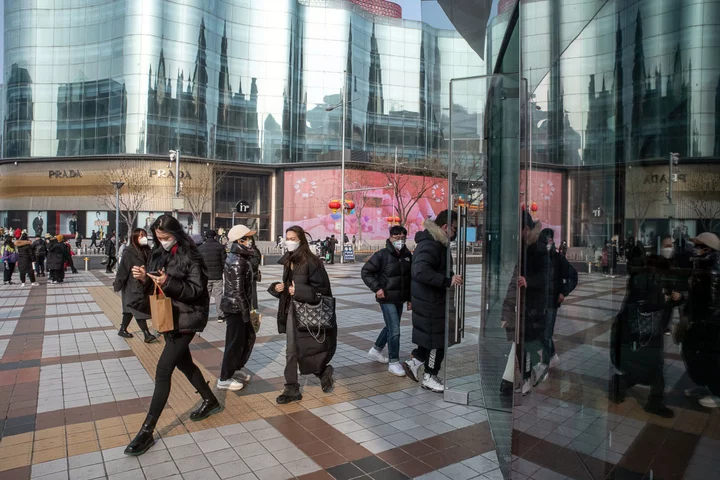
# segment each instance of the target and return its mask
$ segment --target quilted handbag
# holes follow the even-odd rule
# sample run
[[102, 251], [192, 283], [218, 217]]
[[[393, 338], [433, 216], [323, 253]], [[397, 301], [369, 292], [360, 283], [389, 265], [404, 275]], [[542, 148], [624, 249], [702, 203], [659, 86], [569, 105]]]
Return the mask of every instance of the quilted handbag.
[[633, 350], [638, 350], [639, 348], [647, 345], [653, 337], [661, 336], [663, 331], [663, 310], [651, 311], [647, 311], [645, 302], [640, 300], [634, 308], [630, 307], [627, 318], [630, 335], [633, 341]]
[[327, 296], [320, 295], [318, 304], [310, 304], [293, 300], [293, 304], [295, 317], [295, 322], [299, 330], [309, 332], [314, 339], [320, 343], [324, 342], [325, 334], [325, 330], [337, 327], [336, 308], [335, 298]]

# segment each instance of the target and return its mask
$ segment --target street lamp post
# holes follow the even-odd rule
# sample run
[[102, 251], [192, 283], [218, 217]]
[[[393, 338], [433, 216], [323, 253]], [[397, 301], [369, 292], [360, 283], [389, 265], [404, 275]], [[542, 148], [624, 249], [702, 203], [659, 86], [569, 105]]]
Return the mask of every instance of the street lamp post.
[[112, 182], [112, 184], [116, 189], [116, 223], [115, 236], [116, 256], [119, 249], [119, 241], [120, 233], [119, 229], [120, 209], [119, 197], [120, 189], [124, 186], [124, 182], [116, 181]]
[[[179, 168], [180, 160], [180, 149], [176, 150], [169, 150], [169, 154], [170, 162], [175, 162], [175, 186], [174, 203], [176, 203], [176, 199], [179, 197], [180, 189], [180, 181], [179, 176], [180, 172]], [[175, 206], [173, 206], [173, 210], [175, 215], [175, 218], [179, 218], [179, 212]]]

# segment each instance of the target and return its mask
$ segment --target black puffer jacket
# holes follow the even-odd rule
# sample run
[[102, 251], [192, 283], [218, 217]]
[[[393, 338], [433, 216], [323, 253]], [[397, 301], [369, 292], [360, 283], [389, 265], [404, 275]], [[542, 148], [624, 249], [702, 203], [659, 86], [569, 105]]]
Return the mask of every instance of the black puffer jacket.
[[404, 246], [399, 253], [388, 239], [385, 248], [374, 253], [364, 265], [361, 271], [361, 277], [365, 284], [374, 292], [382, 289], [384, 293], [384, 298], [375, 298], [380, 303], [403, 303], [411, 300], [411, 279], [412, 253]]
[[[197, 251], [192, 254], [178, 244], [169, 252], [165, 251], [159, 244], [152, 252], [149, 262], [149, 271], [164, 269], [168, 277], [162, 288], [165, 295], [172, 299], [175, 330], [181, 332], [199, 332], [203, 331], [208, 322], [210, 297], [207, 287], [208, 280], [202, 257]], [[154, 281], [146, 280], [145, 290], [146, 294], [152, 294]]]
[[253, 254], [249, 259], [250, 264], [252, 269], [254, 282], [260, 281], [261, 276], [259, 268], [262, 261], [262, 255], [258, 249], [255, 246], [252, 250]]
[[30, 242], [26, 240], [19, 240], [15, 242], [15, 246], [18, 254], [18, 267], [21, 272], [29, 272], [32, 268], [32, 263], [35, 262], [35, 255]]
[[433, 221], [429, 219], [424, 221], [425, 230], [419, 233], [414, 237], [417, 245], [412, 258], [412, 279], [411, 288], [413, 333], [412, 342], [419, 346], [431, 349], [444, 348], [445, 334], [445, 315], [447, 291], [451, 284], [451, 279], [447, 275], [447, 249], [449, 240], [445, 232]]
[[237, 243], [233, 243], [225, 263], [223, 278], [223, 291], [219, 309], [226, 314], [237, 314], [241, 315], [244, 322], [249, 322], [250, 318], [252, 291], [253, 272], [249, 260], [252, 258], [254, 250], [248, 249], [243, 247]]
[[[292, 300], [309, 303], [317, 303], [317, 295], [332, 296], [332, 292], [328, 275], [319, 260], [295, 265], [292, 270], [288, 261], [290, 253], [287, 253], [277, 262], [284, 265], [283, 280], [286, 289], [281, 293], [275, 292], [275, 287], [279, 282], [272, 283], [267, 291], [280, 300], [277, 318], [279, 333], [286, 333], [287, 318], [292, 307]], [[318, 343], [309, 332], [302, 332], [296, 329], [295, 333], [298, 353], [298, 363], [300, 371], [303, 375], [318, 373], [322, 373], [333, 357], [337, 347], [337, 328], [331, 330], [327, 330], [324, 342]], [[295, 296], [291, 297], [287, 289], [295, 281]]]
[[63, 269], [65, 260], [66, 251], [64, 243], [59, 243], [54, 237], [50, 242], [48, 249], [47, 258], [47, 270], [59, 270]]
[[46, 256], [48, 251], [47, 246], [47, 245], [44, 239], [37, 239], [32, 243], [32, 247], [34, 251], [35, 256]]
[[116, 255], [116, 251], [115, 240], [113, 239], [108, 239], [105, 244], [105, 254], [109, 257], [115, 257]]
[[226, 261], [227, 255], [225, 247], [213, 238], [208, 238], [207, 241], [198, 247], [206, 266], [208, 278], [210, 280], [219, 280], [223, 278], [223, 272]]
[[[132, 268], [136, 266], [145, 266], [150, 254], [150, 250], [147, 246], [139, 250], [132, 245], [124, 250], [113, 284], [114, 291], [122, 291], [122, 308], [123, 313], [131, 313], [137, 319], [147, 319], [151, 316], [147, 313], [149, 309], [148, 296], [145, 292], [145, 285], [141, 282], [135, 279], [132, 274]], [[134, 308], [129, 305], [138, 305], [140, 308]]]

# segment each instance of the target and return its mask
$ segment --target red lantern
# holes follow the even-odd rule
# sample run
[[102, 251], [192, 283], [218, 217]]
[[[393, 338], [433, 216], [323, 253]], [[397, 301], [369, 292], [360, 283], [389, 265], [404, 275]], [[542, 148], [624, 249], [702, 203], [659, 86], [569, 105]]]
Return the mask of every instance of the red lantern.
[[355, 207], [355, 205], [353, 201], [348, 199], [346, 199], [345, 203], [345, 207], [347, 211], [350, 211], [354, 209]]
[[539, 208], [536, 202], [532, 202], [531, 207], [531, 211], [533, 216], [535, 216], [536, 215]]
[[339, 200], [333, 200], [329, 202], [328, 206], [334, 214], [343, 206]]
[[400, 217], [396, 216], [390, 216], [385, 219], [388, 224], [399, 224], [400, 222]]

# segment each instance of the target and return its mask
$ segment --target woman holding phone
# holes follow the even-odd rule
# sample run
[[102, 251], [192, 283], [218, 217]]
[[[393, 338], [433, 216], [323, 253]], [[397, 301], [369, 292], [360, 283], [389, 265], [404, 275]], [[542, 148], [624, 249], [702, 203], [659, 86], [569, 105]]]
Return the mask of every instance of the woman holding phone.
[[202, 405], [190, 414], [190, 420], [199, 421], [222, 410], [222, 406], [209, 387], [200, 370], [193, 362], [189, 346], [196, 333], [202, 331], [207, 324], [209, 313], [209, 294], [207, 288], [207, 276], [202, 258], [196, 246], [176, 219], [168, 215], [160, 215], [151, 227], [154, 247], [149, 257], [148, 268], [137, 266], [132, 267], [133, 277], [144, 284], [146, 294], [150, 294], [156, 285], [161, 288], [165, 296], [172, 299], [174, 327], [172, 331], [164, 333], [165, 345], [156, 368], [155, 387], [148, 414], [139, 432], [123, 452], [128, 455], [142, 455], [155, 443], [153, 435], [156, 423], [166, 404], [170, 393], [172, 374], [176, 367], [183, 373], [202, 397]]
[[287, 252], [278, 262], [284, 266], [282, 281], [271, 284], [268, 290], [270, 294], [280, 300], [277, 318], [279, 333], [287, 333], [286, 366], [284, 371], [285, 383], [284, 391], [276, 400], [278, 404], [285, 404], [302, 399], [298, 377], [298, 367], [302, 375], [314, 374], [320, 379], [323, 392], [330, 393], [334, 390], [333, 367], [329, 364], [333, 357], [337, 347], [337, 328], [326, 330], [322, 342], [318, 342], [310, 332], [299, 330], [295, 320], [293, 301], [314, 304], [318, 303], [318, 295], [332, 296], [329, 278], [321, 260], [311, 251], [304, 230], [299, 226], [291, 226], [286, 232], [286, 244]]

